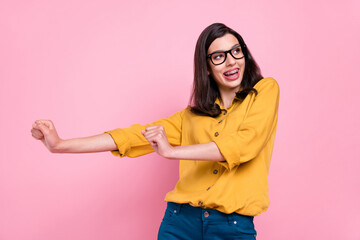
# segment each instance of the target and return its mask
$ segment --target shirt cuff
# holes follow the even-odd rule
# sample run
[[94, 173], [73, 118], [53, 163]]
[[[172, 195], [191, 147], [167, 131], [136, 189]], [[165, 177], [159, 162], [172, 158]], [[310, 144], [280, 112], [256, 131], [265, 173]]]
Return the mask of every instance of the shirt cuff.
[[118, 150], [114, 150], [110, 152], [115, 156], [122, 157], [126, 156], [126, 152], [130, 149], [130, 145], [129, 140], [126, 134], [121, 128], [104, 132], [107, 133], [112, 137], [114, 141], [117, 146]]
[[224, 167], [229, 171], [230, 171], [235, 167], [240, 164], [240, 162], [235, 155], [228, 151], [225, 150], [229, 148], [229, 140], [227, 139], [223, 139], [219, 138], [217, 139], [213, 139], [218, 148], [225, 159], [225, 161], [219, 161], [218, 163]]

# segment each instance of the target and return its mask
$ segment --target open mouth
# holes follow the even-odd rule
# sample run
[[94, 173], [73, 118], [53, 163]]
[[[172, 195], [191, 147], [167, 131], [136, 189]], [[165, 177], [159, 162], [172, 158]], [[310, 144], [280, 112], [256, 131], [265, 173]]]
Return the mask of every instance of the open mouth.
[[239, 69], [233, 69], [235, 70], [231, 70], [224, 73], [225, 76], [231, 76], [237, 74], [239, 71]]
[[239, 75], [239, 68], [235, 68], [237, 69], [231, 69], [228, 71], [224, 73], [225, 80], [226, 79], [232, 81], [238, 79]]

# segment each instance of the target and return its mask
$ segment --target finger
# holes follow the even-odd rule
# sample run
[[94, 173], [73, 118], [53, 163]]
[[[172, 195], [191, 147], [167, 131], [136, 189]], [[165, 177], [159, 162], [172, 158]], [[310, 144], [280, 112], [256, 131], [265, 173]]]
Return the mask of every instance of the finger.
[[145, 130], [148, 131], [158, 129], [162, 129], [163, 130], [164, 129], [163, 125], [154, 125], [152, 126], [146, 127]]
[[46, 135], [49, 133], [49, 129], [48, 124], [44, 123], [40, 121], [37, 121], [33, 124], [33, 128], [38, 130], [42, 132], [45, 136]]
[[43, 139], [44, 135], [41, 133], [42, 132], [36, 129], [32, 129], [31, 132], [33, 137], [38, 140]]
[[40, 130], [34, 129], [34, 134], [35, 134], [40, 137], [44, 137], [44, 135]]
[[44, 135], [40, 132], [41, 133], [37, 132], [34, 132], [33, 130], [32, 135], [33, 137], [37, 139], [40, 139], [44, 137]]
[[149, 130], [145, 129], [141, 131], [143, 132], [141, 133], [146, 134], [150, 134], [156, 132], [161, 132], [161, 130], [159, 129], [151, 129]]
[[149, 140], [149, 139], [153, 139], [160, 140], [163, 136], [164, 135], [160, 132], [153, 132], [149, 133], [145, 133], [144, 137]]
[[153, 147], [157, 147], [158, 146], [157, 142], [149, 141], [149, 144]]
[[49, 128], [50, 129], [54, 129], [54, 125], [52, 121], [50, 120], [36, 120], [35, 123], [38, 124], [42, 124]]
[[149, 135], [155, 133], [160, 133], [164, 135], [166, 135], [164, 129], [160, 128], [153, 128], [155, 129], [146, 130], [146, 128], [142, 133], [144, 134], [142, 135], [149, 134]]
[[161, 132], [155, 131], [151, 132], [145, 132], [144, 134], [144, 138], [145, 136], [146, 140], [151, 141], [159, 141], [164, 138], [164, 136]]
[[45, 138], [37, 136], [36, 136], [32, 134], [32, 137], [36, 139], [37, 140], [41, 140]]
[[158, 145], [157, 142], [158, 141], [154, 138], [152, 137], [150, 138], [146, 138], [146, 139], [152, 147], [154, 147]]
[[157, 132], [150, 131], [152, 132], [147, 132], [144, 130], [141, 131], [141, 132], [144, 137], [148, 140], [149, 136], [150, 137], [155, 133]]
[[43, 137], [44, 136], [42, 132], [40, 130], [36, 129], [32, 128], [34, 129], [31, 129], [31, 133], [35, 136]]

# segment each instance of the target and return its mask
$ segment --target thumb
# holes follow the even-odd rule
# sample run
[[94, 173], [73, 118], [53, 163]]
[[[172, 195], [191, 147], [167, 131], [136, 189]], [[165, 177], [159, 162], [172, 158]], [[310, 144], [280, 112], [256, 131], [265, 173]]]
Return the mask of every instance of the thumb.
[[45, 135], [49, 134], [49, 127], [41, 122], [37, 121], [33, 124], [32, 128], [33, 127], [35, 129], [39, 130]]

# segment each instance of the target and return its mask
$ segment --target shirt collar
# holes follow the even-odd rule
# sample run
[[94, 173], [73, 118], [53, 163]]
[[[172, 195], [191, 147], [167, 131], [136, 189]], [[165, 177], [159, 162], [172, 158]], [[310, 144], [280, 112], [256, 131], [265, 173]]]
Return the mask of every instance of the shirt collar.
[[[235, 95], [235, 97], [234, 97], [232, 102], [229, 108], [228, 109], [232, 107], [234, 103], [234, 102], [243, 100], [239, 98]], [[220, 103], [219, 97], [217, 97], [215, 101], [215, 104], [218, 104], [220, 107], [220, 109], [224, 109], [223, 105], [222, 107]], [[240, 87], [239, 92], [243, 90], [243, 87]]]
[[[217, 97], [215, 101], [215, 104], [218, 104], [221, 110], [225, 110], [225, 109], [220, 103], [220, 101], [218, 97]], [[233, 106], [235, 102], [240, 100], [242, 99], [240, 99], [235, 96], [231, 104], [227, 109], [229, 109]]]

